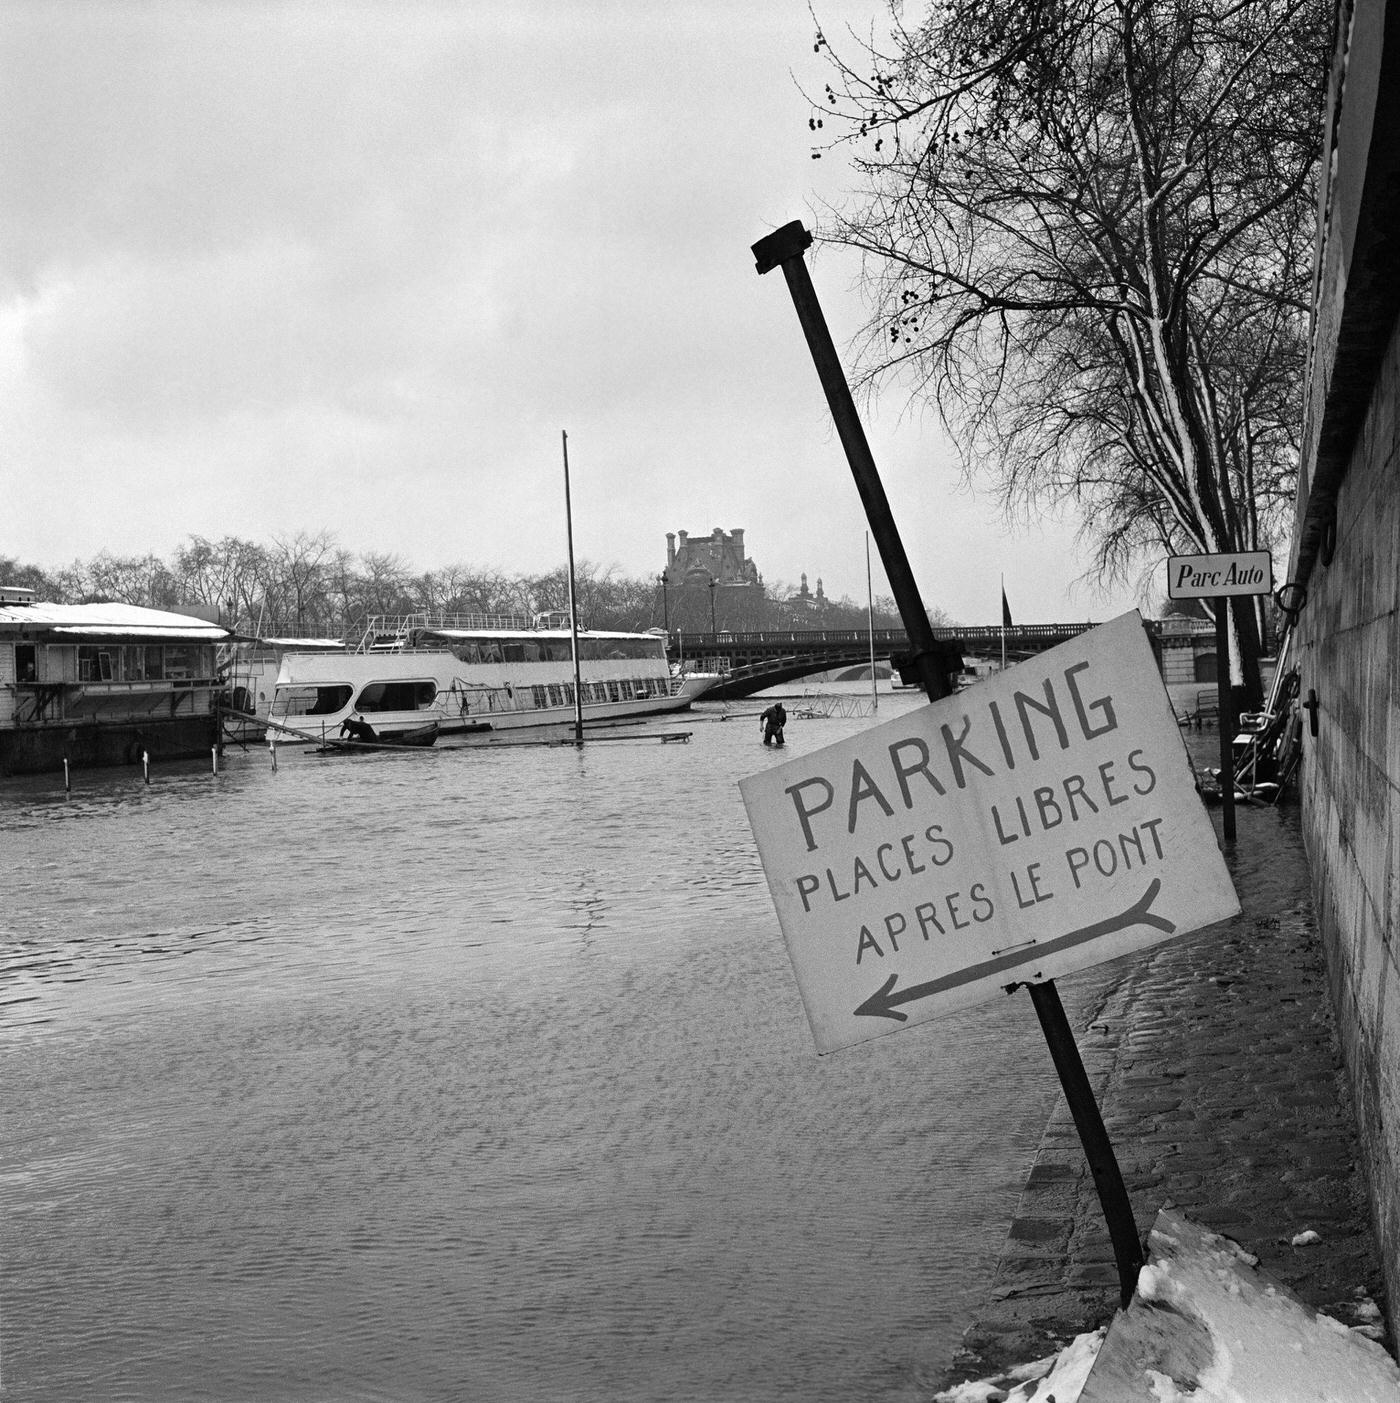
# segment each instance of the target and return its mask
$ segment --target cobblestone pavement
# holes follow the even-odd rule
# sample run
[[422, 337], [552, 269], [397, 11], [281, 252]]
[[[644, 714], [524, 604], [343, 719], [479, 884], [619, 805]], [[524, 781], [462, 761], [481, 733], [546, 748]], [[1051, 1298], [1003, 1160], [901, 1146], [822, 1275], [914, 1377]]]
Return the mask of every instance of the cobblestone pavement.
[[[1242, 1244], [1306, 1303], [1352, 1322], [1359, 1287], [1383, 1307], [1382, 1284], [1353, 1113], [1333, 1026], [1296, 809], [1239, 806], [1235, 850], [1227, 855], [1242, 906], [1241, 916], [1058, 983], [1118, 1159], [1140, 1233], [1146, 1233], [1160, 1207], [1175, 1206], [1189, 1218]], [[1118, 1304], [1118, 1276], [1102, 1213], [1073, 1123], [1061, 1096], [1042, 1138], [984, 1304], [941, 1386], [989, 1375], [1052, 1352], [1077, 1333], [1108, 1321]], [[1291, 1240], [1311, 1228], [1319, 1242], [1295, 1248]]]

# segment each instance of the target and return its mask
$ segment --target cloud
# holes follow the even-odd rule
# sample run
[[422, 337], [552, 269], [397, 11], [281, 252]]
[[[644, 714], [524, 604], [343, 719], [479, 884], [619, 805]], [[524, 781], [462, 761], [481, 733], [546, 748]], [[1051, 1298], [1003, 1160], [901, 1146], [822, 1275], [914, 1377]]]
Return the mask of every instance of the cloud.
[[[349, 549], [394, 551], [423, 569], [454, 559], [521, 570], [552, 569], [561, 559], [559, 431], [571, 433], [580, 553], [633, 574], [660, 568], [666, 530], [742, 526], [769, 578], [825, 577], [829, 592], [864, 590], [863, 520], [782, 280], [755, 275], [748, 245], [846, 179], [839, 161], [811, 162], [805, 105], [791, 73], [814, 60], [806, 5], [728, 0], [328, 2], [109, 0], [99, 6], [15, 0], [0, 10], [0, 79], [8, 99], [0, 155], [12, 177], [0, 209], [0, 455], [14, 481], [0, 551], [48, 564], [101, 550], [168, 553], [189, 533], [267, 538], [280, 531], [330, 528]], [[893, 497], [923, 502], [927, 474], [949, 456], [939, 437], [902, 424], [894, 402], [868, 420]], [[860, 324], [850, 264], [823, 254], [812, 266], [838, 345]]]

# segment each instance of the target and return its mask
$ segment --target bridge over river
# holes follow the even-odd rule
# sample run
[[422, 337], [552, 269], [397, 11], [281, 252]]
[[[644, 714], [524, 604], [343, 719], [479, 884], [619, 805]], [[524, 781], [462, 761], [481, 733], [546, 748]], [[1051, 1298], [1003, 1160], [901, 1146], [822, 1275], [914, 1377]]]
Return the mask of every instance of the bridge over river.
[[[870, 662], [873, 634], [863, 629], [800, 629], [751, 632], [671, 633], [667, 652], [673, 662], [726, 674], [723, 683], [705, 695], [707, 699], [735, 699], [809, 674]], [[935, 640], [964, 655], [1000, 656], [1004, 643], [1007, 660], [1019, 660], [1062, 643], [1097, 625], [1084, 622], [991, 626], [954, 626], [933, 628]], [[889, 662], [911, 652], [908, 636], [903, 629], [874, 630], [873, 645], [875, 660]], [[1147, 625], [1156, 642], [1153, 620]]]

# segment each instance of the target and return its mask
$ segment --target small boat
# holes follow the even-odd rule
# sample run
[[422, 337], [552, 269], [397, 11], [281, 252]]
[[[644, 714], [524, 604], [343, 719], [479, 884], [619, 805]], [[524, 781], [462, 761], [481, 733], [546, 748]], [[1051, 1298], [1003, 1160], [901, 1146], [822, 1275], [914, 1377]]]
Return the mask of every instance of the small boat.
[[441, 732], [437, 722], [408, 730], [402, 730], [366, 738], [355, 736], [328, 737], [318, 743], [317, 750], [322, 754], [350, 751], [424, 749], [434, 746]]
[[406, 730], [392, 732], [376, 737], [373, 743], [403, 747], [423, 748], [430, 747], [436, 742], [440, 733], [440, 727], [435, 721], [423, 726]]

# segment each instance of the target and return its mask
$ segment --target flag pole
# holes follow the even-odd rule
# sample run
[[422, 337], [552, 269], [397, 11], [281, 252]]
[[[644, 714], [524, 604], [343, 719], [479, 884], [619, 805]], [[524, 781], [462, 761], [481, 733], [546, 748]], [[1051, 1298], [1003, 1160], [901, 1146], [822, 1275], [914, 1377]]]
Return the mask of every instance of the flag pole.
[[1006, 616], [1008, 612], [1004, 584], [1004, 571], [1000, 577], [1000, 582], [1002, 605], [1001, 634], [1001, 670], [1004, 671], [1006, 667]]
[[878, 690], [875, 667], [875, 654], [873, 632], [873, 590], [871, 570], [870, 537], [868, 529], [865, 536], [867, 575], [869, 656], [872, 687], [872, 713], [878, 713]]

